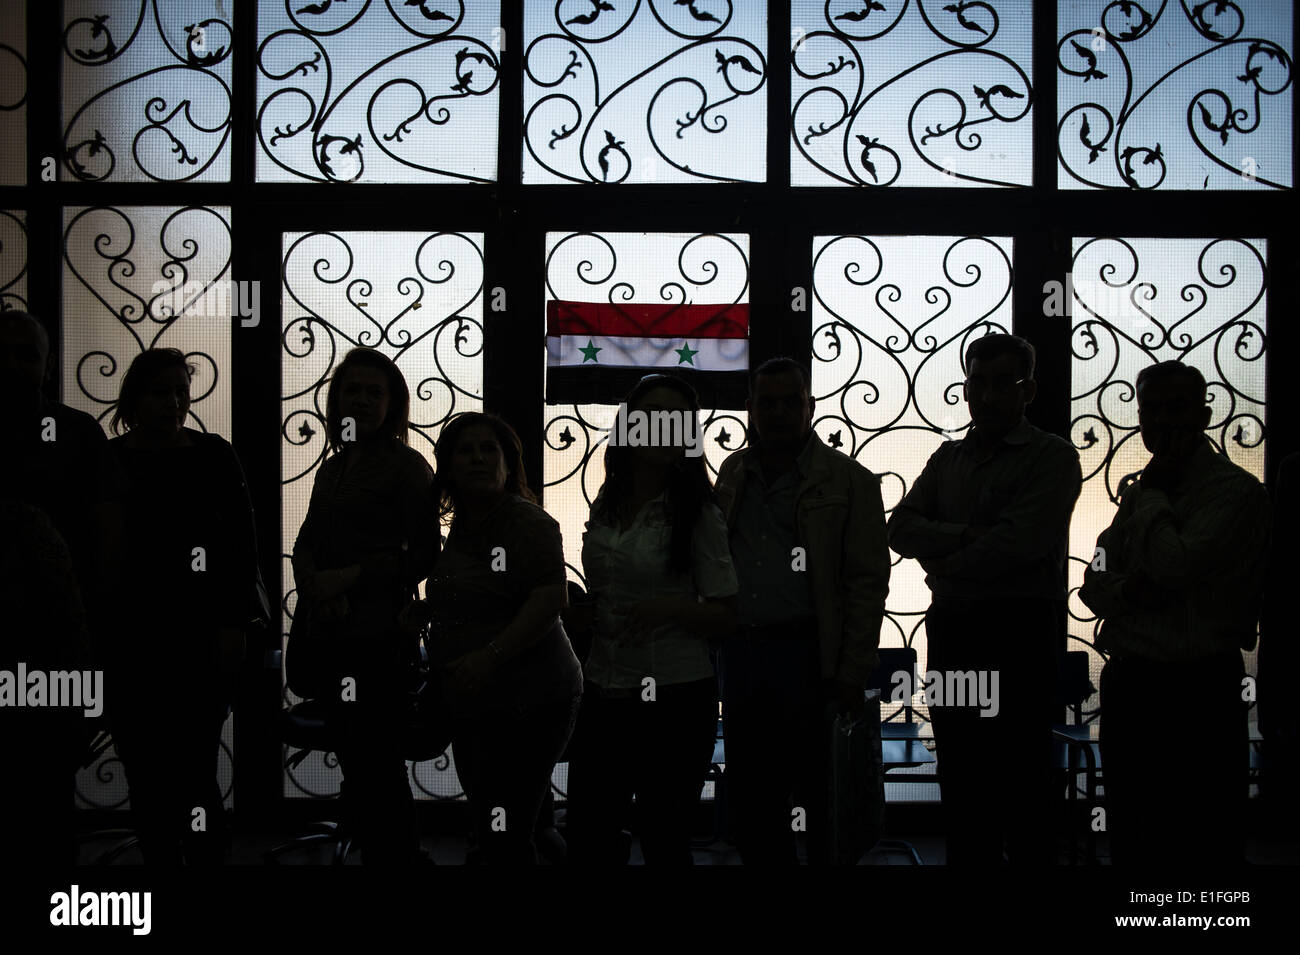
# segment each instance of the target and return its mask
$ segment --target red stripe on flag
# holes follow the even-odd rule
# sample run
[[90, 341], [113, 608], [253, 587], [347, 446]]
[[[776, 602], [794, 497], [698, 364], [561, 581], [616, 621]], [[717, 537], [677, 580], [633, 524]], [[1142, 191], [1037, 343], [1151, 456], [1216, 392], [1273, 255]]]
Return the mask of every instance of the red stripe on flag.
[[747, 338], [749, 324], [749, 304], [688, 305], [684, 304], [592, 303], [549, 301], [547, 305], [547, 336], [573, 335], [673, 338]]

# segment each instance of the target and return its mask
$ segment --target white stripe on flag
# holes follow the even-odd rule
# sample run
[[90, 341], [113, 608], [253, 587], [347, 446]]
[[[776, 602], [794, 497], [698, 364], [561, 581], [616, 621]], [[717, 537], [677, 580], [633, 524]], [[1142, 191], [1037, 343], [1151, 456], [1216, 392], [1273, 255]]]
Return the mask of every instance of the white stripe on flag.
[[690, 369], [706, 371], [745, 371], [748, 367], [748, 339], [702, 339], [576, 336], [547, 336], [547, 362], [549, 367], [638, 367], [662, 369]]

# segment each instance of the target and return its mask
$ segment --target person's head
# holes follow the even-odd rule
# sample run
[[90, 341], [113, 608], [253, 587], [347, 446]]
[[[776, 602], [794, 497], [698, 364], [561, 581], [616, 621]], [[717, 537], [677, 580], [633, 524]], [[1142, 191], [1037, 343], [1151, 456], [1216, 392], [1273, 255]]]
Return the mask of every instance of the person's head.
[[751, 373], [749, 397], [746, 402], [754, 444], [791, 452], [801, 447], [811, 431], [815, 401], [811, 396], [809, 373], [800, 364], [788, 357], [776, 357], [763, 362]]
[[[326, 421], [330, 447], [335, 452], [342, 450], [350, 439], [362, 441], [386, 436], [402, 443], [408, 443], [409, 391], [403, 375], [391, 359], [374, 349], [359, 347], [350, 350], [336, 368], [328, 389], [326, 405]], [[345, 434], [345, 419], [351, 419], [353, 431]]]
[[183, 428], [190, 409], [190, 384], [195, 368], [177, 348], [154, 348], [143, 351], [135, 357], [123, 378], [116, 407], [111, 422], [111, 430], [120, 435], [124, 429], [161, 437], [172, 436]]
[[[694, 528], [705, 502], [712, 499], [712, 486], [703, 454], [686, 454], [684, 425], [683, 444], [679, 446], [632, 446], [610, 442], [605, 451], [605, 481], [602, 500], [602, 515], [611, 520], [631, 519], [630, 504], [634, 475], [637, 471], [662, 473], [665, 479], [666, 500], [672, 526], [668, 563], [671, 571], [687, 574], [691, 568], [691, 542]], [[655, 373], [641, 379], [622, 401], [629, 414], [667, 412], [692, 418], [695, 439], [703, 441], [699, 426], [700, 402], [694, 388], [680, 377]]]
[[1135, 387], [1138, 406], [1140, 431], [1144, 445], [1153, 453], [1171, 451], [1170, 440], [1175, 439], [1174, 447], [1179, 447], [1177, 439], [1203, 432], [1208, 426], [1213, 412], [1207, 403], [1206, 379], [1197, 368], [1178, 361], [1167, 361], [1142, 368], [1137, 377]]
[[48, 333], [42, 323], [29, 313], [19, 310], [0, 310], [0, 387], [10, 393], [26, 392], [34, 395], [39, 393], [46, 374], [50, 348]]
[[441, 431], [435, 449], [436, 469], [435, 486], [440, 516], [453, 515], [458, 506], [470, 501], [486, 502], [505, 494], [513, 494], [535, 503], [537, 499], [528, 486], [523, 461], [522, 443], [513, 428], [498, 415], [476, 412], [464, 412], [451, 418]]
[[1034, 378], [1036, 355], [1033, 346], [1023, 338], [1006, 334], [991, 334], [972, 340], [966, 351], [966, 377], [963, 390], [975, 432], [989, 439], [996, 440], [1007, 434], [1022, 418], [1026, 407], [1036, 396], [1036, 382]]

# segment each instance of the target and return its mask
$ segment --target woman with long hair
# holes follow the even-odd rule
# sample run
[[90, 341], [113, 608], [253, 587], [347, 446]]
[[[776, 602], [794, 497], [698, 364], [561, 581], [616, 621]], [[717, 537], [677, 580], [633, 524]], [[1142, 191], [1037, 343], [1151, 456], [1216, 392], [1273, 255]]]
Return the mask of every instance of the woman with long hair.
[[[123, 528], [111, 613], [116, 625], [106, 628], [99, 650], [106, 677], [105, 693], [115, 744], [126, 770], [136, 831], [146, 864], [216, 864], [224, 860], [225, 832], [222, 801], [216, 777], [221, 728], [230, 710], [234, 677], [244, 656], [246, 630], [267, 616], [258, 567], [255, 522], [242, 467], [233, 447], [221, 437], [188, 427], [192, 366], [178, 349], [155, 347], [136, 356], [123, 379], [111, 427], [117, 436], [108, 443], [119, 470]], [[200, 808], [204, 825], [194, 826]]]
[[[432, 570], [438, 547], [431, 469], [421, 454], [408, 446], [409, 391], [401, 372], [389, 358], [370, 348], [353, 348], [336, 368], [327, 393], [326, 420], [330, 454], [317, 472], [309, 507], [292, 552], [298, 600], [294, 615], [307, 614], [302, 629], [324, 660], [315, 689], [330, 705], [329, 723], [345, 779], [344, 792], [366, 863], [406, 864], [420, 861], [419, 833], [402, 744], [418, 657], [418, 640], [399, 625], [399, 616], [418, 585]], [[291, 660], [295, 652], [293, 636], [288, 649]]]
[[519, 437], [505, 421], [494, 415], [464, 412], [445, 425], [437, 444], [437, 493], [441, 515], [450, 525], [445, 545], [427, 591], [432, 612], [431, 659], [444, 673], [444, 701], [453, 715], [453, 753], [458, 774], [470, 804], [478, 857], [487, 864], [536, 864], [534, 829], [556, 762], [568, 742], [581, 692], [580, 668], [559, 618], [568, 598], [560, 525], [538, 506], [526, 480]]
[[691, 864], [690, 830], [714, 744], [718, 712], [716, 681], [708, 653], [710, 640], [721, 638], [734, 627], [734, 597], [738, 590], [722, 514], [715, 503], [699, 440], [699, 400], [690, 384], [667, 374], [643, 378], [626, 398], [619, 415], [677, 424], [675, 441], [646, 441], [655, 429], [631, 427], [619, 442], [611, 441], [605, 452], [606, 479], [592, 507], [583, 546], [584, 573], [595, 604], [595, 635], [585, 667], [584, 699], [570, 753], [568, 827], [569, 857], [572, 862], [606, 864], [627, 861], [620, 834], [635, 794], [642, 853], [647, 864]]

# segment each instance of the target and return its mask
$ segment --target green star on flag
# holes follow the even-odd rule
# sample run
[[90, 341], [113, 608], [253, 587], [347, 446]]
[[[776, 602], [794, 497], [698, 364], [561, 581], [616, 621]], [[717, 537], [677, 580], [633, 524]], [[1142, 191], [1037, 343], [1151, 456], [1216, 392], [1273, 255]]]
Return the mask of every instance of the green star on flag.
[[596, 355], [602, 348], [594, 345], [590, 338], [586, 346], [578, 348], [584, 355], [583, 361], [584, 365], [588, 361], [598, 362]]
[[689, 344], [685, 342], [681, 348], [674, 350], [679, 356], [679, 364], [689, 364], [694, 366], [693, 356], [698, 354], [698, 349], [694, 350], [690, 349]]

